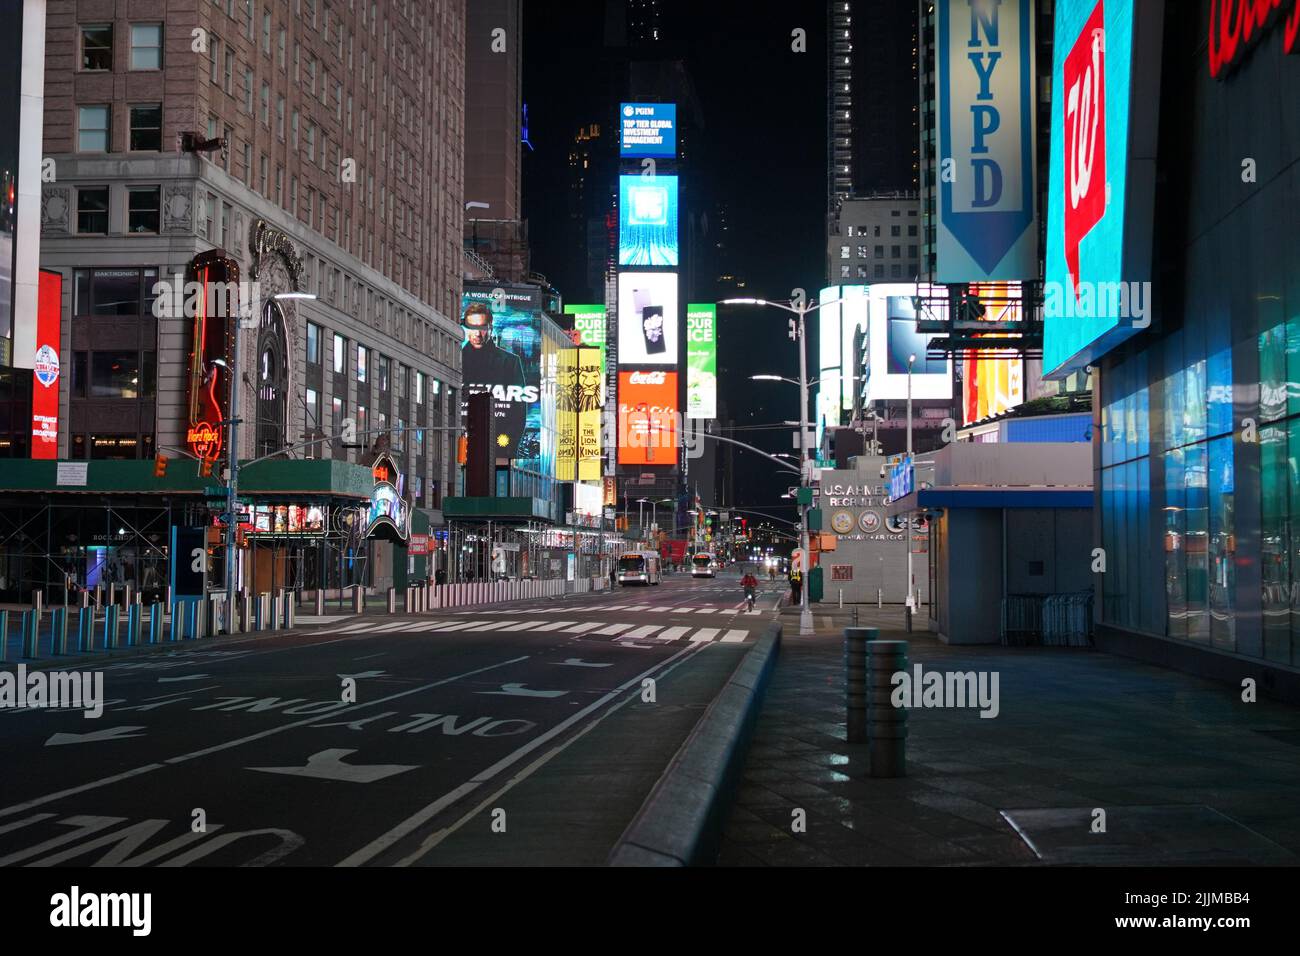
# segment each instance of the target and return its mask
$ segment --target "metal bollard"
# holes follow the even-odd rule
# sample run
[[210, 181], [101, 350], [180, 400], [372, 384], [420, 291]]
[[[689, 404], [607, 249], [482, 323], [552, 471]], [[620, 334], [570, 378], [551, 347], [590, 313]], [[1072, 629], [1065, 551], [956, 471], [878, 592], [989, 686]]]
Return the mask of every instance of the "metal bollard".
[[80, 592], [80, 607], [84, 608], [90, 606], [91, 602], [91, 596], [90, 592], [84, 590]]
[[176, 602], [171, 604], [169, 642], [178, 642], [183, 636], [182, 602]]
[[315, 593], [315, 605], [314, 612], [316, 616], [324, 616], [325, 612], [325, 592], [323, 588], [318, 588]]
[[258, 594], [253, 601], [252, 614], [252, 632], [260, 632], [264, 626], [264, 595]]
[[50, 642], [50, 655], [55, 656], [60, 655], [60, 642], [59, 638], [61, 622], [64, 614], [64, 609], [60, 607], [56, 607], [52, 611]]
[[163, 614], [162, 606], [159, 602], [155, 601], [150, 605], [149, 617], [148, 644], [155, 644], [159, 643], [162, 634]]
[[128, 604], [127, 628], [125, 644], [128, 648], [139, 644], [139, 637], [141, 614], [141, 606], [136, 600]]
[[291, 630], [294, 626], [296, 603], [287, 594], [282, 605], [282, 620], [281, 625], [284, 630]]
[[386, 601], [387, 613], [391, 615], [396, 612], [396, 589], [393, 587], [389, 587], [387, 591], [387, 597]]
[[127, 583], [124, 588], [124, 597], [123, 604], [124, 608], [129, 608], [135, 598], [133, 585]]
[[115, 603], [111, 603], [106, 606], [104, 628], [104, 648], [112, 650], [117, 649], [118, 645], [120, 614], [120, 607]]
[[364, 609], [364, 591], [363, 586], [358, 584], [353, 586], [353, 592], [352, 609], [354, 614], [361, 614]]
[[878, 588], [877, 595], [877, 604], [879, 610], [883, 607], [883, 594], [882, 589]]
[[37, 639], [39, 620], [34, 610], [24, 610], [22, 622], [22, 649], [21, 656], [27, 658], [34, 658], [38, 656]]
[[0, 661], [6, 660], [7, 654], [7, 642], [9, 630], [9, 619], [10, 613], [8, 609], [0, 610]]
[[867, 682], [868, 708], [867, 734], [870, 751], [870, 776], [875, 777], [900, 777], [906, 775], [907, 708], [895, 708], [890, 699], [893, 691], [892, 676], [899, 671], [906, 671], [908, 642], [873, 640], [866, 643], [868, 655], [868, 678]]
[[270, 630], [275, 631], [280, 629], [280, 614], [283, 601], [282, 592], [275, 592], [268, 595], [269, 609], [269, 616]]
[[865, 628], [851, 627], [844, 630], [844, 643], [846, 690], [846, 719], [847, 741], [851, 743], [863, 743], [867, 741], [867, 642], [877, 640], [879, 635], [878, 628]]
[[91, 650], [93, 646], [93, 636], [95, 608], [89, 604], [79, 609], [77, 635], [77, 649], [79, 653]]
[[843, 609], [843, 590], [839, 588], [838, 593], [838, 605], [839, 609]]

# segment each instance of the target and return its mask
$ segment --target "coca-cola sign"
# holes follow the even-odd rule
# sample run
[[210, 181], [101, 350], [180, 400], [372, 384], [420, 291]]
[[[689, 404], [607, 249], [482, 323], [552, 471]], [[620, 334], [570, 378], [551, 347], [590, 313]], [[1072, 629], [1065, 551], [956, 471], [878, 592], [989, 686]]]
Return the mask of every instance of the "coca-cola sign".
[[654, 372], [632, 372], [629, 376], [629, 384], [636, 385], [663, 385], [666, 380], [666, 373], [662, 371], [656, 371]]
[[1283, 23], [1283, 54], [1291, 54], [1297, 50], [1297, 38], [1300, 33], [1300, 0], [1211, 0], [1208, 33], [1208, 52], [1210, 75], [1221, 80], [1233, 66], [1237, 65], [1260, 36], [1279, 22]]

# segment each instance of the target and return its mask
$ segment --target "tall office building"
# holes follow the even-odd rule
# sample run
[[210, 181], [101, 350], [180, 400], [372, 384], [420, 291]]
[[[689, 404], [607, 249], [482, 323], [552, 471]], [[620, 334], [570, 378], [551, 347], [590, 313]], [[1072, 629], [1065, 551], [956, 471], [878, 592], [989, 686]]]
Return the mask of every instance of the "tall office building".
[[[196, 469], [187, 454], [224, 462], [224, 421], [232, 393], [238, 402], [240, 459], [276, 456], [291, 470], [308, 457], [367, 463], [387, 452], [401, 471], [404, 501], [434, 525], [457, 474], [451, 426], [458, 421], [460, 305], [464, 187], [466, 5], [464, 0], [352, 3], [306, 0], [135, 3], [127, 0], [49, 0], [46, 32], [44, 154], [58, 172], [42, 189], [41, 266], [63, 277], [58, 458], [91, 462], [84, 491], [98, 486], [96, 460], [174, 456], [160, 491]], [[256, 310], [239, 328], [227, 312], [220, 331], [202, 331], [176, 279], [246, 283], [237, 299]], [[339, 469], [324, 468], [296, 492], [343, 511], [350, 494]], [[184, 508], [190, 523], [209, 523], [201, 485], [163, 505], [162, 493], [133, 501], [142, 507]], [[356, 425], [356, 441], [316, 439], [343, 434], [349, 421]], [[40, 501], [49, 506], [65, 488], [51, 488]], [[386, 568], [365, 583], [381, 584], [394, 569]], [[229, 365], [236, 359], [240, 370], [232, 391]]]
[[[917, 10], [905, 0], [886, 3], [846, 0], [828, 0], [828, 176], [827, 217], [828, 235], [842, 235], [838, 221], [841, 205], [851, 197], [913, 193], [918, 189]], [[838, 281], [838, 269], [831, 271], [828, 264], [828, 282]]]

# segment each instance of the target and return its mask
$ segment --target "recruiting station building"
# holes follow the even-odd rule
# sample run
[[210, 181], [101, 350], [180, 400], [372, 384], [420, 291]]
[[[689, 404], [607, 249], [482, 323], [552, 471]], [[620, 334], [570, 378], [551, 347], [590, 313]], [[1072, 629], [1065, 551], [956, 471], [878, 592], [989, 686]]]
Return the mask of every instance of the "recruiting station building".
[[[1059, 375], [1091, 364], [1099, 384], [1095, 415], [1095, 540], [1103, 550], [1105, 569], [1094, 574], [1099, 646], [1231, 681], [1254, 677], [1264, 692], [1300, 698], [1300, 112], [1300, 53], [1297, 49], [1300, 3], [1175, 2], [1065, 0], [1057, 4], [1047, 273], [1045, 365]], [[1053, 309], [1052, 292], [1073, 276], [1086, 293], [1106, 282], [1124, 282], [1122, 307], [1080, 309], [1084, 299], [1066, 292]], [[1093, 94], [1074, 114], [1066, 112], [1075, 86]], [[1102, 122], [1089, 127], [1090, 109]]]

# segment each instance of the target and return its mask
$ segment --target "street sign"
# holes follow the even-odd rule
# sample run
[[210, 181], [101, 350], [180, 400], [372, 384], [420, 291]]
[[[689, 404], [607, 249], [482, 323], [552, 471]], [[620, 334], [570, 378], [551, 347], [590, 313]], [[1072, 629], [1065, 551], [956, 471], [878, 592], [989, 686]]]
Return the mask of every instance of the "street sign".
[[[812, 449], [816, 447], [815, 432], [809, 431], [806, 435], [806, 447]], [[796, 431], [793, 435], [793, 446], [794, 450], [800, 450], [805, 445], [801, 445], [800, 434]]]

